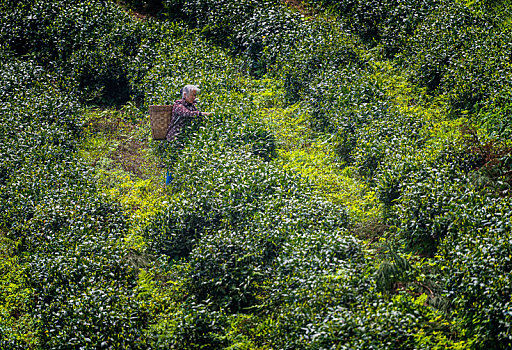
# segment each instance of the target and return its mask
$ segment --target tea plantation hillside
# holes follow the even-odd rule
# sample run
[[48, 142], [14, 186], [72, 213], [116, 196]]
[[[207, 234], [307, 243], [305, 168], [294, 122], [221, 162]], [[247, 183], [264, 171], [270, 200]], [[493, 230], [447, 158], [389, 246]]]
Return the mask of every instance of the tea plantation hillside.
[[[255, 0], [71, 0], [3, 0], [0, 9], [0, 349], [510, 349], [512, 345], [512, 38], [511, 3], [507, 1], [428, 0], [307, 0], [303, 1]], [[194, 121], [183, 131], [181, 149], [150, 137], [149, 105], [172, 104], [186, 83], [200, 86], [199, 108], [214, 114]], [[168, 168], [174, 179], [167, 187], [163, 180]]]

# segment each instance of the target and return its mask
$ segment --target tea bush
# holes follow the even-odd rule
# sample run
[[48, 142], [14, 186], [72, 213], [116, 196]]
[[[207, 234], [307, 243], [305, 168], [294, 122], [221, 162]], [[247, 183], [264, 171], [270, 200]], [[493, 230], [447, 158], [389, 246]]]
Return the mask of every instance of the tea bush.
[[[237, 51], [244, 51], [254, 64], [258, 65], [258, 60], [264, 48], [265, 35], [279, 32], [283, 25], [289, 23], [290, 16], [275, 0], [262, 2], [257, 0], [238, 1], [226, 0], [215, 1], [205, 0], [190, 0], [178, 1], [173, 0], [164, 2], [169, 11], [179, 6], [179, 10], [211, 39], [217, 43]], [[288, 28], [294, 28], [291, 24]]]
[[[253, 74], [262, 75], [270, 70], [286, 68], [295, 75], [302, 75], [300, 80], [306, 80], [319, 68], [324, 64], [337, 66], [353, 59], [354, 54], [350, 46], [351, 42], [345, 35], [340, 35], [344, 29], [337, 23], [319, 18], [314, 21], [309, 21], [299, 12], [281, 5], [276, 1], [239, 1], [225, 0], [219, 1], [199, 0], [167, 1], [167, 6], [179, 4], [181, 10], [202, 32], [209, 39], [235, 53], [240, 53], [244, 59], [245, 63]], [[286, 83], [293, 98], [301, 88], [295, 86], [295, 80], [290, 76]], [[172, 14], [169, 8], [167, 13]]]
[[460, 327], [470, 335], [476, 335], [478, 347], [508, 348], [512, 342], [510, 335], [511, 326], [510, 301], [511, 242], [508, 233], [511, 228], [510, 223], [509, 198], [496, 198], [492, 196], [486, 196], [481, 193], [475, 192], [467, 194], [454, 210], [450, 213], [454, 218], [450, 236], [440, 245], [439, 266], [445, 265], [447, 270], [444, 280], [445, 295], [450, 299], [454, 309], [460, 312]]
[[[275, 194], [254, 185], [269, 175], [253, 178], [246, 187], [241, 164], [257, 164], [244, 143], [228, 136], [234, 129], [206, 121], [206, 130], [194, 125], [179, 158], [187, 162], [173, 164], [178, 178], [173, 186], [179, 193], [153, 226], [148, 227], [147, 238], [155, 243], [153, 249], [170, 255], [176, 265], [180, 257], [193, 265], [183, 275], [192, 300], [199, 303], [212, 299], [213, 305], [204, 307], [204, 313], [221, 305], [231, 312], [243, 312], [247, 307], [263, 309], [263, 315], [251, 319], [254, 333], [242, 328], [254, 344], [298, 348], [325, 347], [342, 341], [355, 347], [365, 344], [396, 348], [398, 338], [404, 347], [436, 346], [459, 347], [470, 346], [484, 332], [466, 333], [453, 324], [459, 322], [455, 313], [447, 314], [428, 305], [438, 297], [422, 287], [415, 272], [396, 276], [388, 283], [377, 282], [380, 268], [352, 257], [336, 265], [356, 264], [352, 271], [327, 283], [336, 270], [316, 272], [314, 265], [306, 264], [308, 257], [297, 258], [297, 272], [287, 266], [285, 246], [289, 245], [301, 251], [307, 249], [292, 238], [303, 229], [292, 226], [284, 230], [269, 230], [260, 220], [274, 224], [280, 221], [272, 215], [288, 200], [278, 196], [275, 203], [272, 198]], [[248, 24], [229, 33], [222, 21], [216, 26], [205, 27], [205, 33], [214, 33], [247, 54], [264, 53], [250, 57], [264, 66], [271, 67], [275, 78], [282, 79], [290, 101], [303, 101], [311, 123], [317, 134], [337, 134], [338, 157], [347, 165], [354, 165], [365, 180], [378, 186], [381, 200], [387, 205], [387, 221], [396, 225], [397, 237], [408, 249], [430, 255], [443, 249], [444, 242], [457, 236], [451, 212], [467, 193], [460, 188], [469, 173], [481, 164], [479, 159], [450, 143], [445, 147], [439, 146], [445, 139], [432, 117], [422, 110], [429, 101], [419, 96], [422, 92], [400, 82], [390, 86], [380, 72], [384, 67], [372, 63], [380, 58], [377, 53], [363, 54], [353, 48], [357, 42], [348, 32], [338, 36], [332, 45], [322, 46], [322, 41], [333, 42], [330, 35], [344, 30], [342, 26], [319, 20], [309, 24], [287, 10], [260, 11], [245, 3], [236, 5], [224, 1], [205, 15], [233, 7], [242, 13]], [[223, 85], [224, 76], [214, 75], [218, 80], [215, 91], [226, 91], [230, 95], [222, 100], [206, 91], [203, 108], [219, 108], [221, 120], [252, 122], [247, 110], [255, 106], [236, 85]], [[191, 71], [171, 76], [172, 59], [164, 53], [150, 72], [164, 78], [166, 91], [150, 83], [139, 88], [159, 96], [171, 96], [181, 85], [179, 75], [205, 81]], [[295, 28], [288, 28], [277, 21], [271, 23], [280, 29], [271, 34], [263, 27], [251, 24], [282, 11]], [[401, 48], [422, 22], [418, 21], [403, 29], [394, 42], [390, 33], [387, 56], [395, 53], [393, 45]], [[393, 288], [402, 283], [409, 284], [420, 293], [430, 293], [428, 297], [393, 296]], [[313, 247], [310, 258], [314, 261], [327, 261], [319, 245]], [[357, 288], [376, 290], [383, 287], [390, 295], [388, 299], [377, 293], [365, 293]], [[321, 227], [313, 232], [325, 238], [334, 229]], [[367, 332], [374, 322], [383, 325], [382, 332]], [[405, 98], [395, 92], [402, 88], [416, 95]], [[211, 16], [199, 19], [200, 7], [195, 17], [201, 28]], [[193, 58], [197, 62], [208, 71], [209, 61]], [[400, 98], [411, 107], [396, 108]], [[297, 36], [301, 38], [297, 46], [288, 46]], [[247, 46], [239, 38], [253, 38]], [[413, 327], [419, 336], [412, 336], [408, 327]], [[295, 209], [300, 217], [308, 211]], [[428, 321], [439, 317], [443, 319], [438, 323]], [[273, 304], [264, 304], [268, 295]], [[265, 324], [279, 325], [269, 330]], [[213, 2], [202, 2], [203, 6], [211, 6]], [[503, 339], [503, 333], [492, 340]], [[185, 212], [184, 207], [194, 208]], [[353, 332], [361, 327], [361, 333]]]
[[[15, 242], [2, 236], [0, 244], [0, 253], [2, 257], [2, 261], [0, 265], [1, 276], [0, 283], [0, 297], [2, 306], [0, 310], [0, 343], [2, 347], [12, 349], [22, 349], [24, 344], [23, 340], [23, 335], [33, 333], [34, 325], [34, 321], [26, 315], [33, 305], [32, 301], [33, 297], [33, 290], [27, 286], [26, 276], [25, 272], [27, 267], [25, 263], [20, 263], [20, 259], [16, 255], [17, 246]], [[33, 346], [36, 341], [29, 336], [25, 345]]]
[[260, 324], [258, 330], [257, 344], [280, 348], [317, 349], [334, 346], [346, 349], [370, 346], [386, 348], [400, 348], [421, 347], [421, 344], [453, 346], [466, 342], [452, 339], [443, 334], [435, 331], [441, 329], [445, 332], [450, 330], [450, 321], [441, 313], [424, 305], [428, 298], [426, 294], [415, 296], [421, 289], [412, 267], [403, 274], [409, 276], [400, 278], [401, 283], [411, 282], [408, 287], [403, 288], [409, 292], [381, 294], [377, 282], [378, 270], [373, 259], [366, 255], [359, 242], [341, 231], [318, 231], [313, 234], [303, 235], [299, 233], [283, 246], [283, 253], [278, 260], [277, 277], [271, 284], [267, 306], [257, 320]]
[[405, 184], [405, 189], [400, 202], [401, 235], [405, 238], [408, 249], [417, 251], [423, 254], [431, 255], [436, 251], [436, 247], [448, 232], [449, 234], [454, 218], [450, 215], [459, 203], [457, 199], [460, 195], [459, 192], [464, 190], [468, 185], [461, 179], [454, 180], [446, 169], [432, 169], [432, 171], [417, 174], [418, 178], [411, 179], [409, 185]]
[[175, 348], [186, 349], [208, 348], [217, 349], [225, 348], [230, 346], [229, 335], [224, 334], [225, 329], [230, 326], [230, 321], [225, 312], [211, 309], [211, 304], [205, 304], [192, 302], [183, 305], [179, 311], [171, 310], [162, 318], [161, 322], [152, 328], [149, 333], [150, 343], [152, 348], [159, 349]]
[[388, 113], [388, 105], [384, 98], [382, 89], [364, 72], [351, 67], [337, 72], [333, 70], [324, 70], [319, 78], [315, 87], [312, 83], [310, 89], [306, 92], [311, 104], [312, 112], [312, 126], [316, 131], [333, 133], [336, 138], [336, 150], [341, 160], [349, 165], [354, 163], [354, 150], [358, 143], [359, 135], [365, 127], [378, 120]]
[[127, 7], [138, 11], [142, 11], [143, 14], [158, 15], [164, 7], [164, 1], [160, 0], [116, 0], [115, 2]]
[[408, 0], [399, 2], [386, 0], [384, 1], [370, 1], [348, 0], [337, 1], [325, 0], [312, 0], [307, 3], [313, 7], [322, 7], [326, 8], [343, 22], [357, 35], [365, 42], [371, 45], [380, 45], [383, 49], [386, 56], [391, 57], [400, 52], [423, 19], [437, 7], [441, 1]]
[[[283, 80], [287, 98], [291, 103], [300, 100], [309, 100], [311, 95], [320, 95], [325, 92], [329, 94], [328, 88], [339, 89], [344, 85], [329, 86], [323, 81], [332, 75], [336, 78], [355, 76], [355, 74], [347, 74], [352, 70], [356, 71], [360, 68], [364, 61], [355, 48], [356, 41], [340, 23], [320, 19], [312, 24], [302, 19], [295, 30], [282, 33], [280, 37], [274, 38], [279, 44], [266, 48], [264, 58], [273, 73]], [[330, 100], [325, 100], [326, 105]]]
[[492, 102], [487, 104], [480, 109], [478, 113], [477, 119], [492, 137], [505, 140], [509, 139], [512, 134], [512, 122], [510, 119], [510, 110], [511, 106], [510, 103], [500, 99], [499, 99], [494, 103]]
[[317, 227], [329, 227], [346, 226], [346, 215], [343, 210], [316, 199], [297, 178], [271, 167], [246, 151], [225, 149], [219, 154], [203, 145], [204, 153], [183, 153], [175, 169], [177, 178], [175, 185], [182, 193], [171, 202], [169, 209], [163, 212], [148, 230], [149, 237], [157, 244], [155, 249], [168, 254], [173, 258], [190, 255], [189, 260], [193, 267], [190, 289], [202, 300], [216, 300], [217, 305], [237, 309], [254, 303], [258, 282], [267, 276], [265, 272], [272, 264], [274, 258], [279, 254], [280, 246], [287, 238], [287, 232], [295, 230], [313, 230]]
[[[508, 204], [508, 198], [500, 198], [494, 187], [482, 184], [479, 173], [484, 173], [482, 155], [468, 151], [468, 145], [456, 138], [450, 142], [444, 141], [443, 146], [438, 145], [423, 155], [423, 161], [410, 159], [418, 156], [412, 154], [386, 169], [381, 175], [381, 197], [390, 207], [388, 216], [397, 226], [396, 237], [400, 239], [407, 249], [433, 258], [430, 264], [440, 271], [435, 278], [443, 287], [443, 296], [449, 304], [449, 312], [456, 316], [456, 330], [477, 347], [506, 348], [510, 341], [507, 335], [510, 329], [508, 315], [499, 310], [508, 310], [509, 298], [494, 297], [493, 301], [483, 296], [490, 294], [509, 295], [507, 284], [487, 281], [485, 276], [495, 276], [499, 279], [507, 279], [507, 273], [489, 272], [494, 268], [508, 272], [507, 242], [496, 237], [506, 238], [510, 221], [502, 208]], [[481, 260], [481, 255], [493, 250], [493, 258]], [[464, 270], [479, 265], [480, 272]], [[476, 308], [486, 314], [481, 317], [476, 315]], [[478, 248], [475, 242], [484, 242]]]
[[0, 29], [0, 42], [2, 43], [2, 47], [6, 46], [11, 50], [18, 55], [23, 55], [30, 52], [29, 48], [26, 44], [30, 41], [30, 29], [35, 25], [32, 23], [28, 23], [27, 19], [30, 13], [32, 1], [5, 1], [0, 4], [0, 8], [2, 12], [2, 29]]
[[[135, 20], [120, 7], [108, 1], [31, 1], [1, 3], [0, 52], [0, 252], [2, 256], [0, 287], [0, 344], [7, 348], [316, 348], [510, 348], [510, 248], [509, 181], [510, 157], [505, 141], [497, 162], [488, 162], [490, 143], [484, 138], [467, 141], [459, 127], [470, 121], [505, 140], [508, 133], [509, 36], [505, 5], [449, 1], [319, 2], [333, 11], [307, 14], [276, 1], [185, 0], [150, 3], [164, 8], [158, 16], [183, 22]], [[175, 175], [162, 204], [152, 205], [139, 222], [105, 194], [97, 174], [79, 158], [84, 103], [117, 104], [132, 98], [141, 104], [140, 118], [151, 104], [171, 104], [187, 82], [201, 86], [200, 110], [216, 112], [212, 117], [195, 120], [181, 135], [183, 146], [177, 150], [152, 141], [149, 145]], [[354, 227], [373, 228], [366, 222], [352, 222], [343, 206], [325, 199], [334, 197], [329, 186], [319, 186], [284, 163], [281, 131], [263, 120], [299, 110], [304, 154], [322, 142], [325, 164], [340, 168], [376, 194], [384, 207], [379, 232], [361, 234], [365, 242], [351, 236]], [[140, 1], [130, 1], [125, 6], [144, 6]], [[390, 251], [384, 240], [398, 247]]]
[[[0, 229], [3, 237], [12, 241], [16, 248], [16, 258], [7, 270], [16, 286], [10, 296], [11, 314], [2, 313], [2, 341], [15, 347], [37, 346], [43, 348], [63, 348], [79, 346], [106, 347], [118, 344], [135, 347], [142, 342], [141, 333], [145, 314], [132, 300], [136, 279], [132, 268], [126, 262], [127, 251], [120, 241], [126, 231], [124, 215], [115, 204], [109, 202], [97, 192], [90, 178], [91, 171], [74, 156], [81, 133], [80, 114], [83, 110], [73, 92], [74, 85], [69, 86], [34, 63], [15, 60], [1, 64], [2, 93], [1, 132], [1, 173], [0, 190], [1, 202]], [[16, 306], [17, 301], [25, 298], [27, 307]], [[15, 278], [17, 269], [22, 269], [22, 276]]]
[[412, 68], [411, 79], [415, 82], [427, 87], [431, 92], [446, 94], [455, 113], [465, 110], [472, 112], [477, 111], [481, 104], [485, 104], [487, 100], [499, 98], [506, 89], [510, 74], [509, 68], [510, 52], [509, 42], [510, 30], [500, 25], [501, 17], [492, 16], [492, 13], [475, 12], [463, 4], [456, 2], [446, 2], [437, 7], [418, 27], [416, 32], [407, 45], [407, 63]]
[[63, 75], [72, 77], [79, 83], [77, 91], [82, 95], [82, 100], [92, 100], [96, 103], [105, 104], [123, 103], [129, 98], [130, 90], [127, 75], [127, 64], [140, 40], [139, 25], [113, 3], [106, 1], [59, 1], [61, 2], [38, 0], [17, 2], [6, 6], [5, 12], [8, 16], [4, 20], [3, 30], [5, 34], [0, 35], [10, 47], [18, 53], [31, 56], [46, 67], [57, 70]]

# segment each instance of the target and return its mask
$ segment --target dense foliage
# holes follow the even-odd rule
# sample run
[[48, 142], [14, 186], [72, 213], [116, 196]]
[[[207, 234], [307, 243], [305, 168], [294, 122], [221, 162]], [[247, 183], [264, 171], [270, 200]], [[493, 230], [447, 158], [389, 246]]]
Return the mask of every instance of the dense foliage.
[[138, 330], [145, 317], [132, 300], [136, 283], [134, 269], [125, 262], [126, 251], [120, 241], [126, 231], [124, 216], [118, 207], [96, 191], [88, 169], [74, 154], [80, 132], [79, 116], [82, 110], [77, 100], [63, 82], [48, 74], [39, 66], [29, 61], [23, 62], [13, 58], [2, 64], [2, 86], [6, 87], [2, 96], [2, 152], [0, 193], [1, 197], [1, 220], [2, 244], [9, 253], [5, 257], [11, 259], [2, 269], [3, 273], [13, 274], [13, 281], [5, 280], [2, 286], [2, 324], [0, 329], [3, 348], [65, 348], [87, 343], [98, 344], [132, 344], [141, 337]]
[[[510, 141], [511, 25], [508, 2], [438, 0], [374, 1], [318, 1], [292, 2], [247, 0], [83, 1], [2, 1], [0, 21], [0, 348], [11, 349], [116, 348], [167, 349], [225, 348], [230, 349], [453, 349], [510, 348], [512, 344], [512, 226], [511, 222], [512, 148]], [[182, 132], [182, 148], [150, 140], [146, 114], [150, 104], [171, 104], [187, 82], [201, 86], [200, 108], [215, 115], [195, 121]], [[162, 190], [163, 169], [148, 165], [115, 167], [125, 147], [116, 142], [133, 142], [136, 137], [145, 148], [137, 155], [162, 164], [175, 176], [171, 185]], [[115, 136], [123, 122], [132, 127], [131, 133]], [[122, 106], [122, 110], [98, 112], [98, 108]]]

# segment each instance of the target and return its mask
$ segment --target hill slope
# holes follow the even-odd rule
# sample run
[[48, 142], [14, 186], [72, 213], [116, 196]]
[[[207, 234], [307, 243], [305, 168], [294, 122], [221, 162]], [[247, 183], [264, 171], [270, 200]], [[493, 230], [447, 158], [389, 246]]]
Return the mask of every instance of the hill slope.
[[[154, 15], [141, 20], [110, 1], [28, 1], [3, 2], [0, 32], [1, 76], [0, 244], [2, 255], [0, 289], [0, 331], [2, 348], [161, 348], [292, 349], [357, 348], [419, 349], [508, 348], [511, 344], [511, 321], [510, 126], [510, 34], [507, 2], [492, 6], [482, 1], [466, 4], [455, 1], [379, 1], [303, 2], [298, 9], [277, 1], [185, 0], [147, 2], [145, 11]], [[178, 150], [149, 139], [148, 105], [172, 103], [187, 82], [201, 85], [200, 107], [215, 115], [191, 124], [183, 134], [184, 146]], [[174, 182], [165, 188], [160, 162], [173, 171]], [[141, 8], [139, 1], [126, 1], [125, 7]]]

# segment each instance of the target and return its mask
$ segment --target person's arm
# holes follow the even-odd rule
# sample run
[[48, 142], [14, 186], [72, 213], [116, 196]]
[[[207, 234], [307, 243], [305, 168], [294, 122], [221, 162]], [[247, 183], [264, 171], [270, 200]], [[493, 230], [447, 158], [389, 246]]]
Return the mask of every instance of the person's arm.
[[201, 112], [197, 111], [191, 111], [184, 106], [180, 104], [176, 105], [172, 113], [181, 118], [185, 117], [186, 118], [190, 118], [196, 116], [200, 116], [201, 114]]

